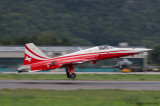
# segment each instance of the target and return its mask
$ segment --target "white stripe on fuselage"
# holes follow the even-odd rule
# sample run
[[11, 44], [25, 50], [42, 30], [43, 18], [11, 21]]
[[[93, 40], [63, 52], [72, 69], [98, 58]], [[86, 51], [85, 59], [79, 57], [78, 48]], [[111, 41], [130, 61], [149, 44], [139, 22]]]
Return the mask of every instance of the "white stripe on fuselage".
[[[79, 57], [86, 56], [90, 56], [100, 54], [104, 54], [119, 53], [133, 53], [135, 52], [131, 50], [127, 50], [127, 49], [124, 51], [120, 51], [125, 49], [119, 49], [119, 50], [116, 48], [112, 49], [108, 49], [100, 50], [97, 48], [99, 50], [95, 51], [94, 52], [95, 48], [94, 47], [94, 51], [92, 47], [92, 49], [88, 49], [76, 52], [61, 56], [54, 58], [55, 59], [66, 59], [67, 57], [67, 59]], [[91, 51], [91, 52], [88, 51], [92, 50]]]
[[88, 56], [92, 56], [101, 54], [105, 54], [118, 53], [128, 53], [126, 52], [130, 53], [128, 52], [132, 53], [131, 52], [133, 53], [133, 51], [129, 50], [126, 49], [125, 51], [120, 51], [125, 49], [120, 49], [118, 51], [118, 48], [110, 49], [99, 50], [99, 48], [98, 47], [94, 47], [92, 48], [91, 48], [83, 50], [68, 54], [54, 58], [49, 59], [45, 59], [38, 57], [31, 53], [27, 50], [26, 51], [27, 54], [32, 57], [39, 60], [52, 60], [67, 59], [78, 58], [83, 56], [87, 57]]

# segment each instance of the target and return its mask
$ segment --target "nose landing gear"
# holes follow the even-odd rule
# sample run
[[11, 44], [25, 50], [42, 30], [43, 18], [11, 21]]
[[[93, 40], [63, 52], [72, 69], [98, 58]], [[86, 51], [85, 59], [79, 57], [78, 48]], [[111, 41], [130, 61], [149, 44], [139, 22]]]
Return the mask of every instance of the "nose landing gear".
[[75, 71], [73, 65], [68, 65], [66, 68], [66, 72], [67, 78], [70, 78], [75, 79], [76, 77]]
[[119, 58], [117, 58], [118, 67], [119, 69], [123, 69], [123, 66]]
[[120, 63], [118, 67], [119, 69], [123, 69], [123, 67]]

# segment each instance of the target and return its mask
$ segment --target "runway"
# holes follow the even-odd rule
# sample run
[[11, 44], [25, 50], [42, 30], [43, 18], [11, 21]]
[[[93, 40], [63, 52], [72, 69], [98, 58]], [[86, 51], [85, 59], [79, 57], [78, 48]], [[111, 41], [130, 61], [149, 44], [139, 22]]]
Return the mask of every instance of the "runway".
[[160, 90], [160, 81], [81, 81], [73, 80], [75, 81], [67, 80], [62, 81], [48, 80], [0, 80], [0, 89], [8, 88], [11, 89], [23, 88], [28, 89], [36, 89], [53, 90], [69, 90], [86, 89], [113, 89], [130, 90]]
[[[77, 76], [79, 74], [132, 74], [145, 75], [160, 75], [160, 72], [130, 72], [126, 73], [122, 72], [76, 72]], [[35, 72], [27, 73], [29, 72], [24, 73], [10, 72], [0, 72], [0, 74], [66, 74], [66, 72], [61, 72], [63, 71], [59, 72]]]

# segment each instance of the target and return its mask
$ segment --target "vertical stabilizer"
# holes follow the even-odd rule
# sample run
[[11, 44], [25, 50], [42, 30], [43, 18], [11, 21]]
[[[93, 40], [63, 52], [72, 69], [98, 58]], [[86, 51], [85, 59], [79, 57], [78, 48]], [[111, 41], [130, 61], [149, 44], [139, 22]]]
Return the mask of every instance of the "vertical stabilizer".
[[43, 53], [42, 52], [39, 48], [37, 48], [33, 43], [29, 43], [25, 45], [25, 49], [24, 60], [24, 65], [30, 64], [43, 61], [49, 59], [49, 57], [48, 57]]

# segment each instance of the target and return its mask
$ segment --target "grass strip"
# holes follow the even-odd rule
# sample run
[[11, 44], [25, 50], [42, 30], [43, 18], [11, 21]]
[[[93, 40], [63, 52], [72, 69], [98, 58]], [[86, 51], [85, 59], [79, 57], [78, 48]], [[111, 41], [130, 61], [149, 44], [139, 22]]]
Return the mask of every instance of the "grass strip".
[[149, 106], [156, 106], [160, 105], [160, 91], [136, 91], [118, 90], [71, 90], [67, 91], [59, 90], [43, 90], [23, 89], [16, 89], [12, 90], [8, 89], [3, 89], [1, 90], [0, 91], [0, 106]]

